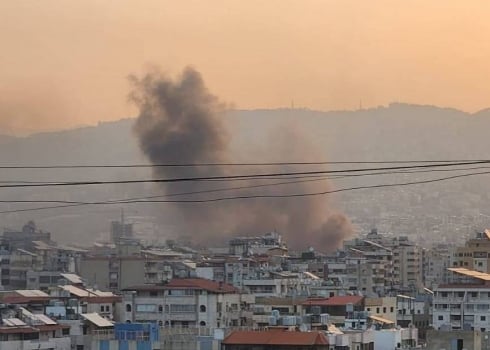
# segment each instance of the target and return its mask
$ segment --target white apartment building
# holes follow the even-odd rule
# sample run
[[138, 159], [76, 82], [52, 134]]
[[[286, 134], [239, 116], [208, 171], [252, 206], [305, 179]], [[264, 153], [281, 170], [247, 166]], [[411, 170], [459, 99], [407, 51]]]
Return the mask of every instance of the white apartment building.
[[481, 286], [463, 284], [454, 286], [444, 285], [436, 288], [434, 299], [433, 318], [433, 325], [435, 329], [450, 330], [469, 330], [474, 329], [484, 332], [490, 329], [490, 286]]
[[145, 285], [130, 287], [125, 290], [120, 312], [120, 322], [156, 322], [161, 326], [184, 327], [193, 327], [197, 326], [208, 327], [245, 326], [252, 324], [252, 315], [251, 306], [254, 302], [256, 296], [239, 293], [239, 290], [232, 286], [224, 283], [198, 278], [189, 278], [187, 279], [172, 279], [168, 284], [154, 285]]
[[311, 289], [320, 286], [322, 281], [319, 277], [307, 272], [302, 273], [280, 272], [269, 272], [263, 278], [243, 280], [243, 288], [252, 294], [258, 297], [276, 297], [299, 296], [307, 296], [311, 294]]
[[433, 308], [433, 327], [437, 330], [478, 330], [484, 332], [490, 330], [490, 274], [482, 273], [462, 268], [457, 269], [449, 269], [454, 272], [465, 277], [466, 281], [461, 283], [446, 285], [441, 285], [434, 289]]

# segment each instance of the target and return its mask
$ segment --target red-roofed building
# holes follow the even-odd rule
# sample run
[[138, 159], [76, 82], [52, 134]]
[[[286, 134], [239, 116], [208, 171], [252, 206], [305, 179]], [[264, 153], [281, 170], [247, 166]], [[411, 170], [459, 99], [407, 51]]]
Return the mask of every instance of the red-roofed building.
[[164, 326], [189, 327], [194, 326], [220, 327], [233, 326], [250, 326], [252, 322], [252, 313], [248, 305], [255, 303], [255, 296], [248, 294], [243, 294], [236, 288], [228, 284], [200, 278], [176, 278], [165, 284], [153, 285], [144, 285], [126, 288], [124, 292], [120, 322], [131, 322], [152, 321]]
[[292, 349], [311, 350], [329, 350], [328, 340], [322, 332], [303, 332], [280, 330], [270, 330], [266, 331], [234, 331], [222, 341], [222, 350], [247, 350], [252, 349], [257, 350]]

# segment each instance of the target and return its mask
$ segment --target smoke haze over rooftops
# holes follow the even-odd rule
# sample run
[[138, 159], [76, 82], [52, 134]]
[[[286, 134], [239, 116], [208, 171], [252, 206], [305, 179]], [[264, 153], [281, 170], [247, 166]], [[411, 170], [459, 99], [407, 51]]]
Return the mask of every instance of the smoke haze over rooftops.
[[[208, 91], [199, 72], [187, 67], [175, 81], [156, 69], [140, 78], [132, 76], [133, 91], [131, 98], [139, 108], [139, 114], [134, 128], [141, 149], [153, 164], [174, 162], [185, 163], [217, 163], [232, 162], [234, 156], [230, 151], [229, 143], [230, 137], [223, 118], [226, 106]], [[295, 248], [303, 248], [313, 245], [322, 250], [333, 250], [353, 232], [350, 223], [345, 216], [330, 208], [324, 196], [300, 198], [270, 199], [247, 199], [215, 203], [198, 204], [178, 203], [173, 204], [181, 211], [183, 218], [181, 225], [182, 234], [189, 235], [198, 243], [227, 240], [232, 235], [255, 235], [276, 229], [284, 235], [289, 245]], [[275, 132], [264, 152], [272, 159], [319, 159], [319, 151], [308, 144], [306, 137], [297, 125], [285, 121]], [[230, 168], [216, 167], [154, 168], [155, 177], [186, 176], [217, 176], [230, 174]], [[259, 190], [262, 193], [302, 193], [328, 189], [329, 183], [319, 182], [276, 186]], [[164, 185], [167, 193], [196, 191], [232, 185], [219, 183], [210, 187], [208, 183], [195, 182], [191, 183]], [[258, 189], [235, 190], [233, 194], [250, 195], [258, 193]], [[262, 184], [265, 180], [247, 180], [246, 184], [240, 181], [240, 186]], [[210, 193], [191, 198], [208, 198], [214, 195]], [[254, 172], [250, 169], [240, 168], [240, 173]], [[279, 172], [285, 169], [278, 167], [267, 171]], [[288, 167], [289, 171], [299, 170]]]

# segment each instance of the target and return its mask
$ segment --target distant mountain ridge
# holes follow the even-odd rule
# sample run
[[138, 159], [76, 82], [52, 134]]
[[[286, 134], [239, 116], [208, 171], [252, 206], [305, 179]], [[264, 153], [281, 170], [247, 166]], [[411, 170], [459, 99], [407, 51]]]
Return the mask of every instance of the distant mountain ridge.
[[[283, 161], [302, 161], [302, 159], [280, 159], [269, 151], [278, 133], [284, 132], [284, 125], [301, 130], [290, 142], [299, 147], [305, 142], [316, 145], [315, 150], [319, 161], [380, 161], [415, 160], [489, 159], [490, 140], [487, 133], [490, 128], [490, 108], [472, 114], [449, 108], [393, 103], [386, 107], [348, 111], [321, 112], [304, 109], [236, 110], [228, 112], [226, 120], [231, 137], [230, 146], [234, 161], [274, 162]], [[101, 123], [94, 126], [56, 132], [39, 133], [24, 137], [0, 136], [0, 165], [93, 165], [116, 164], [144, 164], [149, 163], [139, 149], [137, 140], [132, 131], [133, 118], [118, 121]], [[43, 229], [52, 231], [67, 240], [84, 240], [85, 236], [94, 238], [107, 230], [109, 221], [118, 217], [119, 207], [103, 207], [99, 206], [12, 214], [0, 216], [0, 226], [18, 227], [31, 218], [35, 219]], [[109, 186], [97, 187], [89, 186], [57, 189], [3, 189], [3, 198], [10, 199], [62, 198], [66, 200], [82, 200], [89, 201], [138, 196], [144, 191], [152, 194], [160, 191], [152, 187]], [[1, 171], [0, 181], [64, 181], [71, 180], [151, 178], [151, 169], [128, 170], [124, 169], [82, 169], [72, 172], [56, 170], [37, 172], [27, 170]], [[142, 212], [160, 217], [162, 221], [172, 224], [172, 211], [152, 210], [145, 206]], [[19, 207], [16, 205], [1, 204], [0, 211]], [[414, 191], [425, 191], [414, 186]]]

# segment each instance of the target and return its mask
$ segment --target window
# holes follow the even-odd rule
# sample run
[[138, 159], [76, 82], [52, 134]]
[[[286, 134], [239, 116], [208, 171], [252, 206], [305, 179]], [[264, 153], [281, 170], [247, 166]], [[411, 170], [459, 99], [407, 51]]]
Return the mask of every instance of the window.
[[489, 305], [487, 304], [477, 304], [477, 310], [482, 310], [486, 311], [489, 310]]
[[170, 306], [170, 311], [173, 313], [178, 313], [176, 312], [185, 313], [191, 313], [196, 311], [196, 305], [190, 304], [173, 304], [171, 305]]
[[371, 308], [368, 307], [367, 310], [369, 313], [371, 310]]
[[206, 306], [204, 305], [200, 305], [200, 312], [206, 312]]
[[379, 314], [380, 313], [380, 309], [378, 306], [376, 309], [376, 313]]
[[194, 290], [188, 289], [178, 290], [180, 289], [175, 289], [173, 290], [169, 290], [168, 293], [169, 295], [174, 296], [186, 296], [194, 295]]
[[156, 291], [150, 291], [149, 294], [151, 297], [157, 297], [158, 296], [158, 292]]
[[387, 308], [385, 307], [383, 307], [383, 313], [386, 313], [387, 312]]
[[103, 312], [104, 312], [104, 307], [102, 304], [100, 307], [100, 311]]
[[394, 312], [394, 307], [390, 307], [390, 312]]
[[206, 326], [206, 322], [204, 321], [200, 321], [199, 325], [200, 323], [200, 326]]
[[155, 304], [137, 304], [136, 307], [136, 312], [156, 312], [157, 308]]
[[443, 320], [443, 316], [441, 315], [439, 315], [438, 318], [439, 321], [442, 321]]
[[480, 319], [482, 321], [486, 321], [486, 316], [481, 316]]
[[158, 312], [162, 313], [163, 311], [163, 307], [164, 306], [160, 305], [158, 307]]
[[131, 312], [132, 310], [131, 304], [126, 304], [126, 312]]

